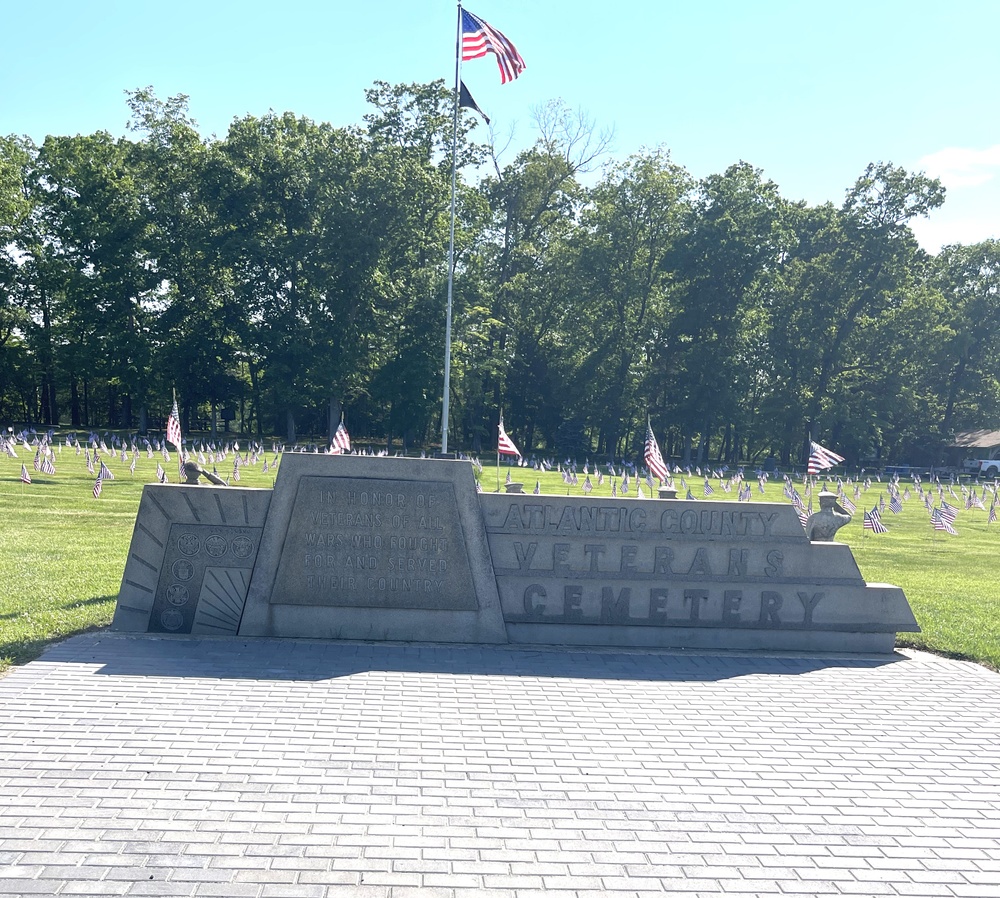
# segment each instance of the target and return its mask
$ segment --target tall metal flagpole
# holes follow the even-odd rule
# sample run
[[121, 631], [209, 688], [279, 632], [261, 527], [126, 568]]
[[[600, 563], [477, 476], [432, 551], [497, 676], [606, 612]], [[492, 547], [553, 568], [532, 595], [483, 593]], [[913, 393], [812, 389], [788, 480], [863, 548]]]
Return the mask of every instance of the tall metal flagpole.
[[452, 315], [453, 297], [455, 223], [457, 166], [457, 135], [459, 108], [462, 10], [461, 0], [458, 1], [457, 8], [456, 48], [453, 120], [452, 168], [451, 177], [450, 224], [448, 267], [445, 348], [442, 424], [441, 455], [448, 454], [448, 441], [450, 386]]

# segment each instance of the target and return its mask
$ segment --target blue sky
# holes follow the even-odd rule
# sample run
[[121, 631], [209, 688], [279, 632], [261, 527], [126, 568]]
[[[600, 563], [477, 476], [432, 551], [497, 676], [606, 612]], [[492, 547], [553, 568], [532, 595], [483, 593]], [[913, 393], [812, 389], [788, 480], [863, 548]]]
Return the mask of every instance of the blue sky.
[[[837, 203], [870, 161], [887, 161], [942, 178], [948, 190], [946, 205], [914, 228], [926, 249], [1000, 236], [1000, 0], [846, 0], [806, 3], [783, 0], [640, 0], [629, 5], [578, 0], [470, 0], [467, 8], [501, 30], [517, 45], [528, 67], [517, 81], [501, 86], [493, 57], [463, 64], [463, 79], [493, 121], [499, 144], [513, 130], [515, 149], [533, 142], [532, 109], [557, 97], [615, 133], [611, 156], [621, 159], [645, 146], [666, 145], [674, 160], [700, 178], [742, 159], [762, 169], [788, 199]], [[3, 51], [0, 55], [0, 133], [27, 134], [39, 142], [49, 133], [127, 132], [124, 90], [151, 84], [160, 98], [184, 93], [204, 135], [223, 135], [233, 117], [285, 110], [338, 125], [359, 123], [366, 110], [363, 91], [377, 79], [393, 82], [453, 81], [456, 8], [452, 0], [285, 0], [278, 2], [212, 0], [151, 3], [140, 0], [51, 0], [47, 4], [5, 3]]]

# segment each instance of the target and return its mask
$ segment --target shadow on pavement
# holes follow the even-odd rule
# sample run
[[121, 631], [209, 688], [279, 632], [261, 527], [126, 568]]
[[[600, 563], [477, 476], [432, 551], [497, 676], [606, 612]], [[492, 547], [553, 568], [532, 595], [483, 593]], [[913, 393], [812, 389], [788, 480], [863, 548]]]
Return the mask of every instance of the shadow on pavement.
[[37, 663], [100, 665], [98, 674], [121, 676], [194, 677], [228, 679], [319, 681], [375, 671], [445, 674], [460, 676], [498, 676], [655, 681], [713, 681], [745, 676], [802, 674], [834, 667], [871, 669], [907, 660], [901, 655], [860, 655], [780, 653], [748, 654], [642, 649], [337, 642], [299, 639], [125, 635], [100, 632], [78, 636], [49, 648]]

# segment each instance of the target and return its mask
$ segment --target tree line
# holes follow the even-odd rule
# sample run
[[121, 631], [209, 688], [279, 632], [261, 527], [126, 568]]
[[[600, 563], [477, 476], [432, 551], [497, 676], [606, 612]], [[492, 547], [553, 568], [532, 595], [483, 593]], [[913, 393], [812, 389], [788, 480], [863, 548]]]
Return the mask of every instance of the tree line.
[[[1000, 243], [956, 245], [932, 257], [919, 248], [909, 224], [944, 203], [940, 182], [881, 161], [867, 166], [838, 205], [794, 202], [745, 161], [697, 180], [662, 147], [610, 159], [607, 139], [583, 116], [555, 101], [535, 111], [536, 140], [509, 161], [474, 137], [478, 123], [467, 110], [460, 119], [449, 444], [476, 452], [495, 445], [498, 410], [518, 445], [560, 455], [627, 456], [641, 450], [648, 415], [665, 453], [691, 462], [800, 461], [809, 434], [852, 459], [933, 461], [957, 430], [995, 424], [1000, 403]], [[329, 436], [344, 410], [352, 437], [399, 448], [434, 448], [440, 429], [451, 174], [452, 94], [441, 81], [422, 85], [373, 84], [362, 124], [337, 127], [287, 113], [235, 118], [224, 138], [202, 138], [182, 96], [161, 100], [149, 88], [128, 92], [130, 134], [0, 138], [0, 421], [145, 430], [163, 425], [175, 386], [186, 430], [234, 418], [237, 430], [291, 440]]]

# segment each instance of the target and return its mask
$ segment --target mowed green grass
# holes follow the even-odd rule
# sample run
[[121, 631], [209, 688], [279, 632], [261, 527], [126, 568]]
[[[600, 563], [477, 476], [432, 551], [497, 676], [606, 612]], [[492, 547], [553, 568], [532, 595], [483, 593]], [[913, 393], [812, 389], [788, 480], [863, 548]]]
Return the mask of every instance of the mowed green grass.
[[[93, 498], [94, 475], [89, 474], [83, 457], [70, 449], [55, 450], [55, 476], [33, 471], [33, 453], [18, 446], [16, 460], [0, 454], [0, 671], [35, 658], [47, 644], [73, 634], [108, 625], [112, 618], [143, 486], [156, 480], [156, 463], [162, 464], [171, 482], [178, 482], [176, 454], [166, 463], [158, 453], [152, 460], [141, 452], [134, 475], [129, 472], [130, 458], [122, 464], [119, 456], [101, 455], [116, 479], [104, 481], [100, 498]], [[242, 486], [272, 487], [274, 475], [262, 473], [262, 462], [241, 470]], [[32, 483], [23, 485], [20, 480], [22, 462], [27, 467]], [[221, 475], [232, 473], [232, 457], [218, 467]]]
[[[88, 472], [82, 455], [65, 448], [55, 454], [56, 474], [51, 476], [32, 470], [33, 454], [21, 447], [16, 460], [0, 455], [0, 671], [35, 658], [49, 642], [110, 624], [143, 485], [156, 481], [156, 464], [161, 463], [174, 483], [178, 479], [175, 455], [168, 464], [158, 455], [151, 459], [141, 452], [133, 475], [119, 457], [102, 456], [117, 479], [105, 482], [99, 499], [91, 495], [95, 477]], [[874, 506], [882, 492], [888, 500], [885, 484], [875, 483], [863, 493], [853, 522], [838, 533], [838, 539], [851, 545], [862, 573], [869, 582], [889, 582], [903, 587], [923, 632], [898, 635], [897, 643], [973, 660], [1000, 670], [1000, 578], [995, 569], [1000, 540], [1000, 524], [988, 525], [986, 511], [966, 508], [958, 487], [945, 500], [960, 507], [954, 536], [931, 529], [928, 513], [913, 488], [901, 514], [882, 513], [890, 533], [875, 536], [862, 530], [862, 508]], [[566, 485], [560, 473], [511, 468], [512, 479], [523, 481], [529, 493], [538, 481], [544, 494], [583, 495], [584, 475], [578, 471], [578, 485]], [[263, 472], [263, 461], [273, 462], [274, 454], [268, 451], [255, 465], [241, 467], [241, 486], [272, 487], [274, 471]], [[768, 483], [762, 496], [753, 481], [753, 501], [787, 502], [780, 479]], [[497, 490], [497, 467], [486, 463], [480, 480], [485, 491]], [[735, 490], [727, 493], [713, 477], [714, 500], [736, 501]], [[704, 478], [692, 477], [687, 480], [697, 500], [703, 500]], [[610, 477], [600, 487], [592, 476], [593, 496], [611, 496]], [[222, 476], [232, 473], [232, 456], [216, 466]], [[33, 483], [20, 483], [21, 463], [27, 466]], [[501, 489], [508, 467], [500, 468]], [[628, 498], [636, 502], [634, 480]]]

